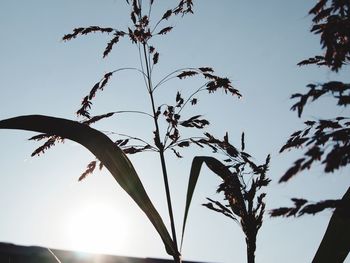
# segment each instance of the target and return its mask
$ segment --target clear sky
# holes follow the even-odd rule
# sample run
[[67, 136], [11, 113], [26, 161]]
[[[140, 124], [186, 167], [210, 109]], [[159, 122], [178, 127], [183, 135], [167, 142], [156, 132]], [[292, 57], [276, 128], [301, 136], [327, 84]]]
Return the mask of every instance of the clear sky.
[[[289, 204], [290, 197], [301, 197], [316, 201], [322, 198], [340, 198], [349, 186], [348, 168], [331, 175], [324, 175], [320, 167], [315, 167], [286, 184], [280, 185], [276, 182], [283, 173], [302, 152], [277, 153], [291, 133], [302, 127], [303, 120], [349, 114], [347, 110], [337, 109], [326, 99], [308, 108], [302, 120], [289, 110], [292, 103], [289, 98], [292, 93], [305, 91], [305, 84], [333, 80], [350, 81], [346, 68], [338, 74], [312, 66], [300, 68], [295, 65], [301, 60], [320, 53], [319, 39], [310, 33], [311, 19], [307, 14], [315, 1], [287, 0], [250, 1], [236, 0], [195, 0], [195, 15], [169, 21], [175, 28], [170, 34], [154, 41], [160, 53], [159, 67], [154, 70], [156, 80], [177, 68], [188, 67], [213, 66], [218, 74], [229, 77], [244, 96], [241, 100], [221, 94], [202, 96], [199, 110], [212, 122], [211, 132], [221, 138], [227, 130], [233, 143], [238, 144], [241, 132], [245, 131], [247, 151], [262, 163], [269, 152], [272, 156], [270, 175], [272, 182], [268, 190], [267, 210]], [[0, 241], [26, 245], [37, 245], [66, 249], [77, 249], [139, 257], [167, 257], [160, 239], [145, 216], [105, 170], [96, 173], [82, 182], [76, 182], [79, 176], [93, 157], [87, 150], [69, 140], [39, 157], [30, 158], [31, 152], [39, 145], [25, 140], [35, 134], [29, 132], [1, 130], [0, 141], [1, 157], [0, 211]], [[0, 31], [2, 35], [0, 46], [0, 119], [27, 114], [43, 114], [74, 119], [82, 98], [105, 73], [117, 68], [138, 66], [137, 49], [127, 41], [121, 41], [107, 59], [102, 59], [102, 53], [110, 36], [98, 34], [79, 38], [66, 44], [60, 38], [75, 27], [97, 25], [123, 29], [129, 25], [129, 10], [124, 0], [94, 1], [90, 0], [62, 1], [35, 0], [31, 1], [2, 0], [0, 6]], [[245, 262], [245, 241], [239, 226], [218, 214], [212, 212], [201, 206], [206, 197], [222, 198], [214, 192], [220, 181], [204, 168], [190, 211], [183, 251], [184, 259], [211, 262]], [[321, 240], [332, 212], [325, 212], [315, 216], [307, 216], [295, 219], [271, 219], [267, 215], [257, 241], [256, 262], [266, 263], [275, 262], [310, 262]], [[94, 105], [94, 115], [117, 110], [148, 110], [142, 80], [131, 73], [124, 73], [113, 78], [104, 92], [99, 94]], [[157, 155], [149, 153], [130, 156], [151, 198], [167, 223], [166, 208]], [[188, 175], [192, 156], [205, 154], [201, 150], [185, 152], [182, 161], [168, 156], [177, 227], [180, 234]], [[151, 138], [152, 129], [148, 121], [136, 116], [123, 115], [101, 123], [95, 128]], [[158, 101], [173, 99], [177, 89], [185, 90], [197, 83], [174, 81], [159, 94]], [[156, 1], [160, 13], [172, 6], [170, 1]]]

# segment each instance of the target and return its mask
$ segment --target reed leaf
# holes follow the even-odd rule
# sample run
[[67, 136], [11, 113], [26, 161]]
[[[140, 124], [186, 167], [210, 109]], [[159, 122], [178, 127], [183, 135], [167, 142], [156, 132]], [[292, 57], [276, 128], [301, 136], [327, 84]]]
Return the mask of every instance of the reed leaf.
[[224, 179], [228, 175], [229, 171], [228, 170], [220, 161], [213, 157], [205, 156], [198, 156], [193, 159], [191, 167], [190, 175], [188, 185], [186, 199], [185, 209], [184, 213], [182, 233], [181, 242], [181, 247], [182, 247], [184, 236], [185, 229], [189, 210], [193, 195], [198, 179], [201, 169], [203, 163], [204, 163], [217, 175]]
[[339, 206], [335, 210], [331, 218], [324, 236], [318, 249], [312, 262], [313, 263], [339, 263], [344, 262], [350, 250], [350, 187], [343, 197]]
[[148, 196], [131, 162], [117, 145], [104, 134], [84, 124], [78, 122], [65, 119], [39, 115], [29, 115], [27, 116], [21, 116], [3, 120], [0, 121], [0, 129], [16, 129], [32, 131], [43, 133], [50, 135], [55, 135], [72, 140], [82, 145], [95, 155], [111, 173], [120, 186], [124, 189], [143, 211], [156, 229], [162, 240], [165, 246], [167, 253], [171, 255], [180, 255], [166, 228], [161, 217]]

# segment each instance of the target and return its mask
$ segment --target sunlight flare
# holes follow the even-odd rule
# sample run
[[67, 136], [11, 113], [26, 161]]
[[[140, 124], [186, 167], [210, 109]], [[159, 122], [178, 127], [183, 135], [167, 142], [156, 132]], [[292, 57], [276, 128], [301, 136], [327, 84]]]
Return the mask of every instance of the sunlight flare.
[[114, 208], [112, 206], [101, 203], [91, 203], [79, 208], [76, 212], [72, 212], [68, 218], [65, 229], [69, 247], [74, 250], [94, 253], [115, 254], [122, 250], [128, 242], [128, 235], [129, 227], [126, 219]]

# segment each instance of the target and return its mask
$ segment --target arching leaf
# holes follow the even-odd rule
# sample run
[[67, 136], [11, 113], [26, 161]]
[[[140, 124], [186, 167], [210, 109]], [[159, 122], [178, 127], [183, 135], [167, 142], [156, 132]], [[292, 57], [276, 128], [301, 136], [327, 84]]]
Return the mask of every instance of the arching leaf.
[[220, 161], [213, 157], [203, 156], [198, 156], [193, 158], [190, 174], [187, 191], [186, 202], [184, 214], [183, 223], [181, 243], [181, 248], [183, 243], [185, 228], [189, 210], [193, 195], [198, 179], [201, 169], [203, 163], [205, 163], [213, 172], [219, 176], [224, 179], [224, 178], [228, 177], [230, 172], [227, 167], [220, 162]]
[[131, 162], [117, 145], [104, 134], [88, 126], [78, 122], [65, 119], [39, 115], [29, 115], [27, 116], [21, 116], [0, 121], [0, 129], [16, 129], [32, 131], [43, 133], [50, 135], [55, 135], [72, 140], [84, 146], [96, 156], [111, 173], [120, 186], [124, 189], [143, 211], [156, 229], [162, 239], [167, 251], [171, 255], [178, 255], [179, 253], [166, 228], [159, 214], [153, 205], [144, 188]]

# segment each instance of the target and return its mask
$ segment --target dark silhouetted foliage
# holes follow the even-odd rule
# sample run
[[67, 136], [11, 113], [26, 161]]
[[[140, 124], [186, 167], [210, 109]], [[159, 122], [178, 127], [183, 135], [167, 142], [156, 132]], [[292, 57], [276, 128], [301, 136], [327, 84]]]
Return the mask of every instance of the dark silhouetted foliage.
[[[348, 117], [341, 116], [330, 119], [309, 120], [305, 121], [305, 128], [301, 130], [294, 132], [279, 152], [299, 148], [306, 149], [304, 156], [295, 161], [293, 165], [288, 169], [280, 179], [280, 182], [286, 182], [299, 173], [303, 171], [311, 168], [313, 164], [319, 162], [323, 165], [325, 173], [331, 173], [343, 167], [346, 167], [350, 162], [350, 122]], [[333, 71], [337, 72], [345, 65], [349, 62], [349, 58], [350, 44], [349, 40], [350, 34], [350, 1], [325, 0], [321, 0], [310, 10], [309, 14], [313, 16], [313, 27], [310, 31], [320, 35], [322, 48], [325, 49], [325, 55], [316, 57], [300, 62], [299, 65], [310, 64], [324, 65], [328, 67]], [[308, 102], [314, 102], [321, 98], [326, 96], [335, 99], [337, 107], [347, 107], [350, 102], [350, 84], [337, 81], [330, 81], [325, 83], [312, 83], [307, 85], [308, 90], [305, 94], [297, 93], [292, 95], [290, 99], [296, 99], [297, 101], [290, 109], [297, 112], [300, 118]], [[316, 204], [308, 205], [306, 201], [301, 207], [299, 202], [295, 202], [298, 198], [291, 199], [295, 204], [295, 208], [280, 208], [271, 211], [271, 215], [276, 216], [282, 215], [283, 216], [310, 214], [314, 214], [321, 211], [325, 208], [335, 208], [336, 200], [326, 200]]]
[[287, 170], [285, 174], [281, 177], [280, 182], [288, 181], [289, 179], [305, 169], [310, 169], [313, 163], [320, 161], [324, 168], [324, 172], [327, 173], [333, 172], [342, 167], [347, 166], [350, 162], [350, 147], [349, 143], [350, 139], [350, 122], [348, 118], [342, 117], [338, 117], [335, 119], [329, 120], [307, 121], [305, 122], [306, 128], [293, 133], [285, 145], [281, 148], [281, 152], [295, 148], [303, 148], [307, 147], [307, 151], [305, 152], [304, 157], [297, 160], [292, 167]]
[[[207, 136], [202, 137], [203, 132], [211, 123], [200, 114], [187, 116], [184, 110], [185, 106], [194, 106], [198, 104], [198, 93], [214, 93], [220, 90], [239, 98], [241, 95], [228, 78], [217, 75], [211, 67], [183, 68], [170, 73], [161, 79], [158, 83], [154, 83], [152, 76], [153, 69], [161, 62], [159, 50], [151, 42], [154, 36], [158, 38], [173, 32], [173, 26], [168, 24], [170, 20], [177, 16], [182, 16], [193, 13], [193, 0], [178, 0], [174, 8], [166, 10], [158, 20], [153, 20], [151, 11], [155, 1], [125, 0], [131, 9], [130, 16], [130, 25], [122, 29], [108, 27], [92, 26], [75, 28], [72, 33], [64, 35], [62, 39], [67, 42], [81, 36], [93, 33], [107, 33], [111, 36], [102, 55], [106, 59], [122, 39], [131, 43], [139, 53], [140, 63], [140, 68], [120, 68], [106, 73], [90, 90], [83, 98], [80, 106], [76, 113], [80, 120], [80, 124], [87, 127], [105, 119], [111, 118], [118, 114], [131, 113], [140, 114], [153, 120], [154, 128], [150, 132], [153, 137], [153, 142], [148, 142], [141, 138], [109, 131], [107, 135], [112, 135], [117, 137], [114, 141], [115, 146], [123, 151], [123, 154], [134, 154], [147, 151], [158, 152], [161, 165], [172, 234], [172, 244], [167, 243], [166, 246], [178, 251], [175, 225], [171, 201], [165, 157], [164, 153], [169, 150], [179, 158], [183, 157], [179, 150], [194, 145], [201, 147], [208, 146], [212, 149], [222, 147], [228, 154], [232, 151], [228, 145], [228, 141], [223, 144], [217, 145]], [[143, 76], [152, 111], [151, 113], [139, 111], [116, 111], [96, 115], [92, 115], [93, 102], [97, 97], [98, 92], [103, 91], [119, 71], [132, 70]], [[183, 80], [191, 77], [200, 77], [203, 82], [202, 86], [193, 89], [186, 96], [176, 90], [175, 100], [169, 104], [158, 104], [155, 91], [171, 80]], [[57, 136], [43, 134], [31, 139], [38, 140], [46, 139], [43, 145], [38, 148], [33, 154], [39, 154], [50, 148], [58, 141], [63, 139]], [[85, 170], [79, 178], [80, 182], [95, 171], [97, 166], [101, 169], [104, 165], [98, 159], [94, 159], [87, 165]], [[200, 130], [200, 135], [186, 138], [181, 134], [184, 129]], [[250, 195], [261, 187], [261, 179], [252, 182], [252, 187], [249, 191]], [[261, 196], [255, 209], [263, 213], [265, 206]], [[172, 250], [171, 254], [176, 262], [180, 262], [180, 256]], [[241, 226], [248, 229], [250, 225], [246, 224]], [[251, 203], [254, 196], [247, 197]], [[168, 242], [161, 230], [162, 238]]]
[[[340, 116], [329, 119], [309, 120], [305, 121], [305, 128], [293, 133], [280, 151], [301, 148], [305, 149], [304, 156], [295, 161], [293, 165], [288, 169], [280, 179], [280, 182], [286, 182], [301, 172], [309, 169], [316, 163], [321, 163], [324, 173], [332, 173], [350, 164], [350, 124], [349, 117]], [[311, 32], [320, 35], [321, 47], [326, 50], [324, 55], [320, 55], [301, 61], [298, 65], [316, 64], [326, 66], [332, 71], [337, 72], [349, 63], [350, 55], [350, 0], [321, 0], [308, 12], [313, 16]], [[270, 215], [274, 217], [282, 216], [287, 217], [309, 214], [314, 215], [326, 209], [334, 210], [333, 214], [321, 243], [312, 262], [343, 262], [350, 250], [349, 241], [349, 190], [342, 199], [313, 202], [300, 198], [292, 198], [293, 207], [282, 207], [271, 210]], [[300, 93], [293, 94], [290, 98], [298, 100], [290, 109], [297, 112], [300, 119], [308, 102], [314, 102], [323, 97], [334, 98], [337, 107], [347, 107], [350, 102], [350, 84], [337, 81], [330, 81], [325, 83], [307, 84], [308, 91], [304, 94]]]
[[337, 71], [345, 64], [349, 63], [350, 59], [350, 4], [348, 0], [320, 0], [308, 13], [313, 16], [313, 25], [310, 31], [320, 36], [321, 47], [326, 50], [324, 55], [319, 55], [302, 61], [297, 65], [306, 65], [311, 64], [324, 65], [328, 67], [332, 70]]
[[[349, 165], [350, 161], [350, 122], [348, 117], [341, 116], [330, 119], [309, 120], [305, 121], [305, 128], [293, 133], [280, 151], [301, 148], [306, 149], [303, 157], [296, 160], [280, 179], [280, 182], [286, 182], [301, 172], [310, 169], [314, 163], [320, 162], [323, 167], [325, 173], [331, 173]], [[327, 66], [333, 71], [338, 72], [344, 65], [348, 64], [350, 57], [350, 1], [326, 0], [320, 0], [309, 12], [313, 17], [313, 27], [310, 31], [320, 35], [322, 48], [325, 49], [325, 54], [316, 56], [302, 61], [298, 65], [314, 64]], [[313, 202], [300, 198], [292, 198], [293, 207], [282, 207], [271, 210], [269, 214], [273, 217], [282, 216], [286, 217], [310, 214], [314, 215], [326, 209], [335, 209], [326, 232], [314, 258], [313, 262], [343, 262], [350, 250], [348, 237], [349, 233], [349, 213], [343, 213], [349, 210], [348, 193], [342, 199]], [[314, 102], [320, 98], [326, 96], [335, 99], [337, 107], [347, 107], [350, 102], [350, 84], [337, 81], [330, 81], [322, 84], [307, 84], [308, 92], [304, 94], [298, 93], [292, 95], [290, 99], [298, 99], [290, 109], [297, 112], [300, 119], [305, 107], [309, 101]]]
[[216, 152], [222, 153], [225, 157], [224, 164], [220, 162], [211, 163], [207, 162], [207, 166], [222, 179], [222, 183], [218, 186], [217, 193], [224, 193], [224, 203], [207, 198], [208, 203], [202, 204], [209, 209], [232, 219], [240, 225], [246, 237], [247, 251], [247, 262], [251, 263], [255, 262], [256, 239], [258, 232], [262, 225], [266, 205], [264, 199], [267, 193], [259, 191], [269, 184], [270, 180], [267, 176], [270, 160], [270, 155], [268, 155], [264, 164], [258, 165], [254, 162], [249, 154], [244, 151], [245, 147], [244, 132], [241, 138], [241, 149], [239, 150], [230, 143], [228, 137], [227, 133], [222, 140], [218, 139], [207, 133], [206, 139], [201, 141], [202, 144], [208, 145]]

